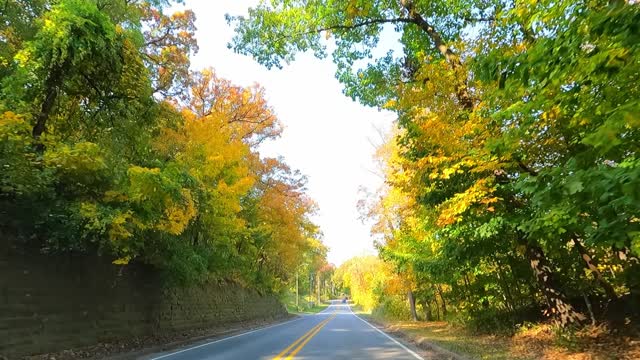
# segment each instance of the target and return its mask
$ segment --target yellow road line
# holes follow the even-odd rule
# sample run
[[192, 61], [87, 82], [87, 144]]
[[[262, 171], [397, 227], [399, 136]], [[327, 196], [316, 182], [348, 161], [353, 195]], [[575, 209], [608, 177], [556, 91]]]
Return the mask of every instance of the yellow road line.
[[303, 340], [311, 333], [317, 328], [323, 324], [327, 319], [325, 319], [313, 327], [300, 337], [293, 343], [276, 356], [273, 360], [278, 360], [283, 356], [290, 350]]
[[334, 314], [329, 318], [319, 327], [311, 334], [290, 353], [285, 360], [291, 360], [308, 342], [330, 321], [338, 315]]
[[309, 330], [290, 345], [286, 348], [280, 353], [273, 358], [273, 360], [278, 360], [293, 348], [315, 330], [320, 327], [329, 319], [325, 319], [319, 323]]
[[335, 316], [335, 314], [330, 317], [324, 320], [312, 328], [300, 337], [280, 353], [273, 358], [273, 360], [279, 360], [293, 348], [297, 345], [303, 341], [309, 336], [315, 335], [316, 331], [323, 327], [327, 323]]

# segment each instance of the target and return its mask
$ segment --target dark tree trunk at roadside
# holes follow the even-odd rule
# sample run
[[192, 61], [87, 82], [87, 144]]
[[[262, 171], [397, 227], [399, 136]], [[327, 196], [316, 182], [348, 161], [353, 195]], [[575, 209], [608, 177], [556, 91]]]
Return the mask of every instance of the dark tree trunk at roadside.
[[[436, 314], [436, 318], [439, 322], [441, 320], [440, 311], [440, 305], [439, 303], [436, 295], [434, 295], [434, 303], [435, 307], [434, 307]], [[437, 292], [435, 285], [433, 285], [434, 290]]]
[[424, 320], [426, 321], [430, 321], [432, 320], [432, 316], [430, 304], [430, 301], [424, 300], [423, 300], [419, 302], [422, 306], [424, 314]]
[[442, 304], [442, 311], [443, 317], [442, 315], [443, 320], [444, 320], [447, 314], [447, 311], [446, 302], [443, 296], [443, 292], [441, 286], [437, 284], [436, 288], [441, 300]]
[[515, 308], [513, 299], [508, 283], [507, 285], [506, 277], [502, 268], [502, 264], [499, 262], [497, 262], [498, 272], [497, 270], [497, 275], [499, 282], [501, 288], [503, 293], [503, 299], [505, 303], [506, 308], [511, 312], [515, 312]]
[[416, 309], [416, 303], [414, 295], [412, 291], [413, 290], [408, 290], [408, 299], [410, 307], [412, 319], [413, 321], [417, 321], [418, 319]]
[[[34, 126], [32, 130], [32, 135], [34, 139], [38, 140], [45, 131], [46, 129], [46, 123], [57, 99], [63, 77], [63, 69], [68, 65], [68, 61], [65, 61], [65, 63], [51, 72], [47, 78], [44, 85], [44, 98], [39, 110], [34, 116], [35, 122]], [[38, 144], [39, 151], [44, 148], [42, 144]]]
[[567, 301], [565, 296], [558, 290], [554, 282], [553, 272], [542, 250], [539, 246], [534, 246], [527, 243], [526, 252], [531, 266], [539, 286], [548, 304], [548, 314], [555, 318], [558, 323], [563, 327], [572, 324], [577, 324], [582, 322], [587, 318], [579, 312]]
[[583, 292], [582, 295], [588, 310], [588, 312], [590, 316], [592, 325], [594, 325], [596, 324], [596, 320], [595, 316], [593, 312], [591, 303], [587, 295]]
[[584, 262], [584, 266], [591, 271], [598, 282], [605, 292], [609, 300], [617, 300], [617, 295], [613, 287], [610, 283], [606, 281], [597, 267], [597, 262], [590, 256], [585, 248], [579, 240], [575, 239], [574, 238], [573, 242], [577, 250]]

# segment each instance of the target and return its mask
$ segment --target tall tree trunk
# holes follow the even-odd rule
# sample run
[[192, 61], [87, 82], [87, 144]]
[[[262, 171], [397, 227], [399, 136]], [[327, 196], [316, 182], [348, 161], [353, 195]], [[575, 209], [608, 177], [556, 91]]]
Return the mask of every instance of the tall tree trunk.
[[576, 237], [573, 242], [577, 250], [584, 262], [585, 267], [592, 272], [598, 282], [605, 292], [609, 300], [617, 300], [617, 295], [612, 285], [608, 282], [604, 278], [601, 273], [598, 269], [596, 260], [592, 258], [584, 247], [580, 240], [579, 241]]
[[583, 322], [587, 318], [579, 312], [567, 301], [565, 296], [558, 290], [554, 282], [553, 273], [545, 256], [541, 248], [536, 245], [526, 244], [526, 252], [530, 262], [530, 265], [549, 307], [548, 311], [558, 322], [562, 327]]
[[[459, 56], [445, 42], [440, 34], [417, 10], [412, 0], [401, 0], [402, 7], [407, 11], [409, 19], [423, 31], [427, 34], [432, 42], [445, 59], [453, 71], [459, 71], [462, 67], [462, 63]], [[467, 74], [464, 74], [461, 78], [457, 79], [455, 85], [456, 97], [463, 109], [468, 110], [473, 110], [474, 105], [473, 100], [469, 92]]]
[[417, 321], [418, 319], [416, 309], [416, 303], [414, 295], [411, 289], [409, 289], [407, 294], [411, 312], [412, 319], [413, 321]]
[[[32, 135], [37, 141], [46, 129], [46, 124], [58, 96], [63, 77], [63, 69], [67, 67], [69, 62], [68, 59], [60, 66], [55, 68], [48, 76], [44, 84], [44, 99], [37, 114], [34, 115], [35, 123], [32, 131]], [[43, 150], [45, 147], [41, 144], [37, 144], [39, 150]]]
[[32, 131], [32, 135], [35, 139], [39, 139], [46, 129], [46, 122], [52, 109], [58, 94], [57, 89], [53, 88], [48, 91], [38, 113], [35, 117], [35, 124]]
[[509, 311], [514, 312], [515, 308], [513, 302], [513, 298], [511, 292], [507, 283], [506, 282], [506, 278], [503, 271], [501, 262], [496, 262], [498, 268], [497, 275], [501, 289], [502, 289], [503, 297], [506, 307]]
[[441, 286], [438, 284], [436, 287], [436, 288], [441, 299], [442, 305], [443, 320], [444, 320], [447, 314], [447, 311], [446, 302], [443, 296], [443, 292]]
[[582, 291], [583, 298], [587, 307], [589, 315], [590, 315], [592, 325], [595, 325], [596, 323], [596, 319], [592, 309], [592, 306], [590, 301], [586, 294], [583, 292]]
[[[439, 321], [441, 320], [440, 313], [440, 304], [438, 303], [438, 299], [437, 295], [434, 295], [434, 300], [436, 315], [437, 320]], [[435, 291], [435, 293], [437, 293], [437, 289], [435, 285], [432, 285], [432, 286]]]
[[421, 300], [420, 303], [422, 306], [424, 314], [424, 320], [427, 321], [431, 321], [432, 319], [432, 315], [430, 305], [431, 307], [430, 301], [426, 300]]
[[317, 276], [317, 304], [320, 305], [321, 303], [321, 294], [320, 273], [318, 273]]
[[465, 289], [466, 293], [465, 292], [465, 297], [468, 302], [471, 302], [472, 300], [472, 292], [470, 288], [470, 281], [468, 278], [468, 276], [466, 272], [463, 277], [463, 280], [465, 285]]
[[517, 307], [523, 304], [522, 300], [524, 296], [524, 291], [521, 287], [517, 277], [514, 271], [514, 267], [517, 265], [514, 263], [515, 259], [509, 255], [507, 258], [507, 262], [506, 266], [509, 273], [510, 273], [513, 280], [513, 286], [512, 290], [515, 291], [514, 304]]

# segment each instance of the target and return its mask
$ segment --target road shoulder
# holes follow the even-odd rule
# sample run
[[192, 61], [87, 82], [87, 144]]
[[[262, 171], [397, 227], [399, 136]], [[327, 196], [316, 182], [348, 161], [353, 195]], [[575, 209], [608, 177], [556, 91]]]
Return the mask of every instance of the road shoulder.
[[236, 323], [225, 326], [165, 334], [157, 334], [153, 336], [133, 338], [121, 342], [105, 343], [83, 348], [66, 350], [58, 352], [26, 357], [23, 360], [49, 360], [94, 359], [113, 360], [152, 359], [156, 356], [193, 347], [211, 342], [233, 337], [271, 327], [298, 319], [300, 316], [289, 314], [282, 318]]
[[412, 334], [400, 331], [396, 328], [392, 327], [385, 323], [366, 314], [353, 314], [358, 317], [394, 339], [410, 349], [416, 352], [426, 360], [470, 360], [468, 357], [455, 353], [435, 344], [424, 337], [416, 336]]

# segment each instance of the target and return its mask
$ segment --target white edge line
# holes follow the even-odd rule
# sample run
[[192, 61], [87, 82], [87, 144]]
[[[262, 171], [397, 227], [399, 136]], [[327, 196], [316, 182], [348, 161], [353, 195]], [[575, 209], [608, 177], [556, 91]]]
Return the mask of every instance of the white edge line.
[[350, 306], [349, 307], [349, 308], [354, 316], [368, 325], [375, 330], [394, 342], [396, 344], [413, 356], [417, 359], [424, 360], [424, 358], [395, 339], [383, 331], [376, 327], [371, 324], [354, 313]]
[[304, 317], [298, 317], [298, 318], [288, 321], [256, 329], [246, 332], [230, 336], [195, 346], [190, 347], [177, 351], [166, 354], [148, 359], [149, 360], [156, 360], [165, 358], [181, 353], [213, 344], [221, 342], [246, 335], [265, 330], [297, 321], [302, 319]]

